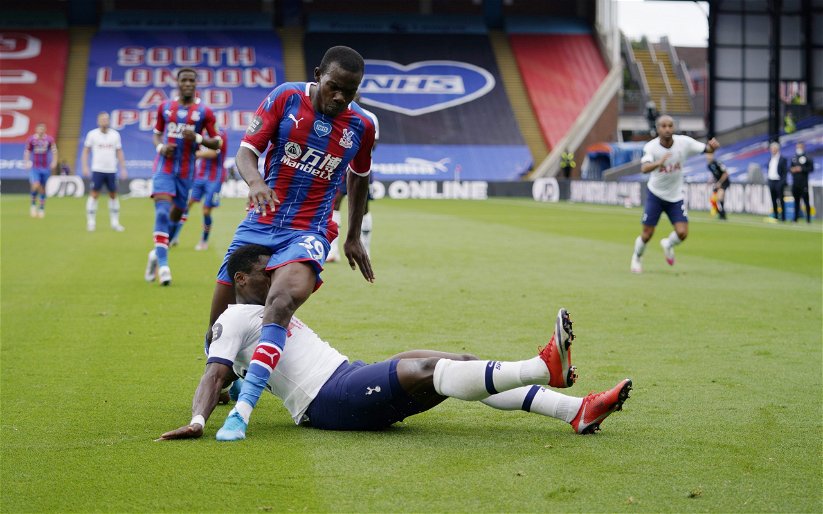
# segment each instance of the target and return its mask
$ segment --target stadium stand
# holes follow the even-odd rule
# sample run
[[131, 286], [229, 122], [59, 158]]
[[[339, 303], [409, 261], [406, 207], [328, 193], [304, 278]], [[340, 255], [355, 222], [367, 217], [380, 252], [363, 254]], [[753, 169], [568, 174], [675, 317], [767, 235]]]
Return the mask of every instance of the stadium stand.
[[2, 100], [2, 154], [0, 158], [0, 176], [5, 179], [28, 178], [29, 172], [21, 165], [26, 140], [34, 132], [35, 124], [46, 123], [47, 133], [56, 138], [61, 122], [62, 93], [53, 94], [64, 91], [67, 56], [69, 52], [69, 31], [63, 28], [53, 29], [7, 29], [2, 31], [3, 49], [3, 79], [0, 83], [0, 96]]
[[[517, 180], [532, 166], [532, 155], [524, 141], [507, 96], [485, 26], [480, 18], [443, 19], [434, 25], [419, 17], [372, 16], [368, 17], [317, 16], [310, 19], [305, 40], [306, 75], [312, 74], [326, 49], [339, 43], [361, 50], [366, 61], [366, 73], [361, 87], [362, 105], [375, 113], [380, 121], [381, 138], [374, 155], [373, 170], [377, 179], [390, 180]], [[373, 45], [375, 34], [379, 34], [381, 45]]]
[[[576, 19], [559, 19], [549, 23], [527, 26], [514, 22], [507, 23], [509, 39], [535, 113], [542, 129], [546, 145], [552, 149], [567, 132], [595, 93], [607, 75], [608, 68], [592, 35], [590, 27]], [[540, 34], [523, 32], [540, 29]]]

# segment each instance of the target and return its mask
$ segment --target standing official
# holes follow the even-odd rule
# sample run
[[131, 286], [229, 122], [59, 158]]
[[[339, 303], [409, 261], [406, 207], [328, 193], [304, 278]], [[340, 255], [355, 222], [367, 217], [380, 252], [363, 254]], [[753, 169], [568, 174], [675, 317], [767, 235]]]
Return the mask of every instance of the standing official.
[[792, 159], [790, 169], [793, 177], [792, 192], [794, 199], [795, 206], [793, 222], [797, 222], [800, 209], [800, 201], [805, 202], [805, 206], [807, 223], [811, 223], [811, 209], [808, 186], [808, 176], [813, 170], [813, 160], [806, 155], [804, 143], [798, 142], [796, 145], [796, 154]]
[[786, 214], [783, 197], [788, 169], [787, 159], [780, 154], [781, 145], [777, 142], [771, 142], [770, 147], [771, 157], [768, 164], [768, 170], [767, 175], [773, 210], [773, 217], [785, 221]]

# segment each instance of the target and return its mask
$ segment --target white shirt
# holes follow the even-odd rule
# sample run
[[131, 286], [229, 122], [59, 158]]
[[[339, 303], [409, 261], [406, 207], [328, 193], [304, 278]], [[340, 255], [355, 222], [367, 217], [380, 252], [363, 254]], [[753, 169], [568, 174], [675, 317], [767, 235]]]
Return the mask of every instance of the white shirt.
[[98, 128], [90, 131], [86, 136], [84, 146], [92, 150], [92, 156], [90, 169], [94, 172], [111, 173], [117, 173], [117, 156], [116, 151], [122, 148], [120, 134], [115, 130], [109, 127], [105, 133]]
[[[333, 348], [297, 318], [293, 317], [287, 330], [286, 344], [279, 362], [272, 373], [266, 389], [282, 400], [296, 424], [300, 423], [309, 405], [335, 370], [349, 359]], [[231, 366], [237, 376], [244, 377], [255, 349], [259, 341], [262, 325], [263, 306], [246, 304], [230, 305], [218, 319], [213, 328], [213, 339], [208, 352], [208, 362], [217, 362]]]
[[778, 169], [779, 160], [781, 155], [777, 155], [773, 155], [770, 160], [768, 166], [768, 180], [780, 180]]
[[688, 136], [680, 135], [672, 135], [673, 141], [671, 148], [665, 148], [660, 143], [659, 137], [648, 142], [643, 149], [642, 163], [650, 163], [658, 161], [667, 153], [671, 154], [663, 166], [659, 167], [651, 172], [648, 182], [648, 188], [655, 195], [661, 199], [670, 202], [676, 202], [683, 199], [683, 179], [682, 166], [687, 158], [704, 152], [706, 145]]

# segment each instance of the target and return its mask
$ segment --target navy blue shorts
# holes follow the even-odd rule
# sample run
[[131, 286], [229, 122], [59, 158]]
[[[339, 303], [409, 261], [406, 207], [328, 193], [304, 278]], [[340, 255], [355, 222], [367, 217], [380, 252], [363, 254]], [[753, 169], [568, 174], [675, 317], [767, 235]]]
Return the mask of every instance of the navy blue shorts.
[[641, 221], [643, 225], [652, 226], [656, 226], [662, 213], [665, 212], [672, 224], [679, 222], [688, 222], [686, 209], [683, 200], [676, 202], [669, 202], [661, 199], [655, 195], [650, 191], [648, 191], [644, 212]]
[[104, 184], [109, 192], [117, 192], [117, 174], [115, 173], [92, 172], [91, 185], [92, 190], [97, 192], [101, 191]]
[[405, 392], [400, 385], [396, 369], [398, 360], [390, 360], [367, 365], [362, 361], [342, 364], [324, 385], [305, 413], [312, 427], [330, 430], [381, 430], [409, 416], [426, 410]]

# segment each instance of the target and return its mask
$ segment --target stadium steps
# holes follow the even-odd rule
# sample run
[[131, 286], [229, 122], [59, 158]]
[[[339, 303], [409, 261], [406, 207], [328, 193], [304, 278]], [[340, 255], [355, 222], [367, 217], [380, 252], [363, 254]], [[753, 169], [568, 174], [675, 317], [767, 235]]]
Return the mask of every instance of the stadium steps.
[[303, 43], [304, 35], [304, 31], [302, 27], [284, 27], [277, 30], [283, 46], [285, 81], [290, 82], [300, 82], [313, 80], [313, 77], [306, 77], [305, 59]]
[[[638, 63], [643, 69], [649, 88], [649, 96], [656, 104], [658, 109], [662, 112], [681, 114], [690, 114], [693, 110], [691, 100], [687, 88], [674, 72], [669, 55], [661, 52], [653, 56], [648, 49], [635, 49], [634, 54]], [[665, 78], [660, 69], [659, 63], [662, 63], [665, 73]], [[670, 95], [666, 85], [667, 80], [672, 91]]]
[[[57, 136], [57, 143], [61, 161], [66, 160], [72, 168], [77, 163], [78, 151], [84, 103], [91, 41], [96, 31], [96, 27], [71, 27], [70, 32], [70, 45], [64, 95], [61, 107], [60, 124]], [[74, 170], [75, 174], [79, 174], [82, 170]]]
[[522, 135], [531, 153], [535, 165], [540, 162], [547, 156], [548, 152], [543, 135], [530, 101], [507, 36], [503, 31], [491, 30], [489, 36], [506, 92]]

